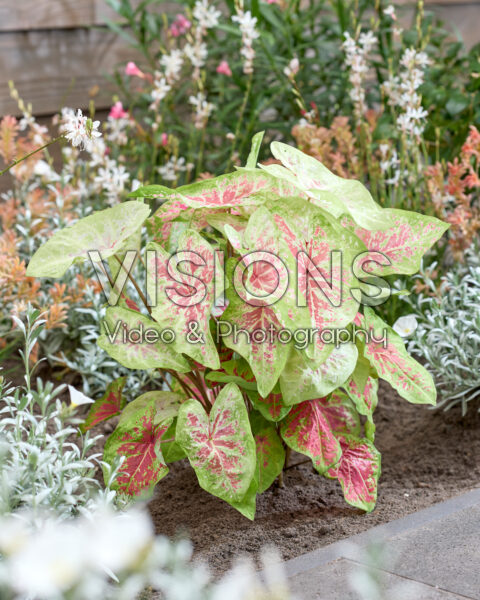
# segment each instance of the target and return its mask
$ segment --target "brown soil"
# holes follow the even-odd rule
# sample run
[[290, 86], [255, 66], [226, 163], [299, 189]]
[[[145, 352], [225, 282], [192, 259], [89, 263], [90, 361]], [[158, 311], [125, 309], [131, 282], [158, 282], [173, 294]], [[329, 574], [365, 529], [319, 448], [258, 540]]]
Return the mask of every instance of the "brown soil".
[[[249, 521], [224, 502], [208, 494], [199, 487], [193, 470], [186, 461], [172, 464], [170, 473], [158, 486], [149, 506], [158, 532], [171, 536], [187, 534], [193, 542], [197, 558], [207, 562], [217, 574], [226, 570], [234, 559], [243, 554], [255, 558], [262, 547], [274, 544], [286, 560], [377, 525], [403, 516], [478, 486], [480, 481], [480, 417], [473, 406], [465, 421], [455, 409], [447, 413], [409, 404], [387, 386], [381, 385], [380, 405], [376, 413], [377, 432], [376, 445], [382, 454], [382, 467], [377, 506], [373, 513], [365, 514], [345, 504], [338, 482], [320, 477], [307, 463], [285, 471], [285, 488], [275, 486], [257, 498], [257, 514], [254, 522]], [[293, 454], [290, 462], [302, 461], [304, 457]]]

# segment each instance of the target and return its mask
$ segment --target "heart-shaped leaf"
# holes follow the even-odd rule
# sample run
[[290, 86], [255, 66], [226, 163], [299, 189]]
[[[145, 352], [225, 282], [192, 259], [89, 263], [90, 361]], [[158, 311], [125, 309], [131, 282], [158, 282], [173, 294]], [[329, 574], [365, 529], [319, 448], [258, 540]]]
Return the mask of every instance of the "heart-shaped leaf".
[[[362, 261], [365, 266], [365, 270], [370, 271], [375, 275], [384, 276], [392, 274], [414, 274], [419, 270], [422, 258], [425, 253], [442, 235], [450, 226], [436, 218], [408, 211], [393, 209], [384, 209], [382, 213], [383, 224], [389, 221], [388, 228], [380, 230], [371, 230], [356, 226], [350, 219], [344, 219], [341, 223], [356, 234], [363, 242], [370, 252], [379, 252], [390, 262], [389, 266], [385, 260], [385, 266], [379, 263], [379, 259], [370, 254], [366, 254]], [[374, 267], [368, 266], [373, 259], [377, 263]]]
[[128, 495], [134, 496], [151, 494], [155, 485], [169, 472], [161, 451], [162, 437], [165, 435], [173, 421], [180, 405], [180, 399], [178, 395], [167, 392], [151, 392], [141, 396], [129, 404], [124, 411], [117, 427], [105, 444], [104, 459], [107, 463], [113, 464], [117, 456], [124, 456], [125, 459], [120, 468], [115, 484], [116, 489]]
[[300, 352], [296, 350], [291, 353], [283, 371], [280, 376], [280, 385], [285, 405], [291, 405], [304, 401], [326, 396], [339, 387], [349, 378], [355, 367], [358, 355], [358, 351], [355, 345], [351, 343], [344, 343], [333, 349], [327, 359], [317, 369], [309, 366]]
[[107, 420], [121, 413], [126, 403], [126, 400], [122, 393], [122, 391], [126, 381], [126, 377], [120, 377], [109, 384], [103, 396], [94, 402], [89, 411], [84, 423], [79, 427], [83, 434], [99, 423]]
[[106, 259], [116, 254], [126, 250], [124, 242], [138, 231], [150, 213], [150, 208], [141, 202], [133, 201], [127, 201], [110, 208], [97, 212], [82, 219], [73, 225], [58, 231], [43, 245], [39, 248], [31, 259], [27, 269], [27, 275], [34, 277], [61, 277], [74, 262], [87, 260], [90, 251], [96, 251], [100, 253], [102, 259]]
[[192, 399], [183, 404], [179, 411], [176, 434], [177, 441], [185, 451], [192, 466], [196, 472], [200, 484], [202, 488], [230, 503], [241, 502], [247, 494], [255, 473], [256, 463], [255, 444], [251, 430], [247, 411], [239, 388], [231, 382], [222, 389], [208, 415], [199, 401]]
[[[147, 292], [153, 304], [152, 316], [162, 328], [172, 329], [176, 334], [175, 340], [172, 344], [176, 351], [187, 354], [199, 363], [213, 369], [218, 369], [220, 365], [218, 353], [210, 332], [209, 322], [214, 301], [214, 292], [215, 256], [213, 248], [196, 231], [188, 230], [180, 236], [178, 250], [184, 253], [173, 255], [174, 261], [170, 262], [170, 255], [158, 244], [150, 243], [147, 247]], [[217, 285], [223, 281], [221, 266], [217, 274]], [[221, 285], [217, 290], [218, 296], [223, 292]], [[182, 269], [177, 268], [181, 263]]]
[[433, 379], [429, 372], [409, 355], [406, 350], [402, 338], [369, 308], [366, 306], [362, 325], [369, 333], [369, 339], [364, 348], [364, 355], [376, 370], [379, 377], [385, 380], [404, 398], [411, 403], [436, 405], [436, 390]]
[[325, 473], [328, 469], [337, 463], [341, 455], [341, 449], [338, 441], [331, 430], [328, 420], [324, 412], [324, 405], [318, 400], [311, 400], [295, 405], [281, 424], [281, 435], [286, 444], [294, 450], [310, 457], [316, 470], [321, 474]]
[[98, 345], [122, 365], [131, 369], [142, 369], [157, 368], [174, 369], [181, 372], [187, 372], [191, 369], [186, 359], [175, 351], [173, 345], [161, 342], [162, 329], [159, 325], [145, 316], [134, 310], [129, 310], [119, 306], [108, 308], [102, 326], [103, 332], [97, 340]]
[[350, 436], [341, 436], [340, 441], [342, 449], [342, 455], [338, 464], [328, 471], [328, 476], [339, 480], [343, 490], [345, 500], [350, 504], [371, 513], [376, 504], [378, 479], [380, 475], [380, 454], [372, 443], [366, 439], [360, 439]]
[[285, 451], [281, 439], [278, 435], [274, 425], [262, 418], [252, 421], [252, 429], [256, 445], [257, 468], [256, 477], [258, 484], [258, 493], [262, 493], [269, 488], [282, 471], [285, 463]]

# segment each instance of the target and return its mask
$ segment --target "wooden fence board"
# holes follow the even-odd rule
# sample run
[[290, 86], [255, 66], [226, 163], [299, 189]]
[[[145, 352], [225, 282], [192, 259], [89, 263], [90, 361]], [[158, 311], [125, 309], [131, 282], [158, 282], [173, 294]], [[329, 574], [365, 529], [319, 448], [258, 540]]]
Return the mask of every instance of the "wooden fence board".
[[0, 32], [7, 31], [66, 28], [80, 27], [105, 24], [105, 18], [112, 19], [119, 17], [103, 0], [0, 0]]
[[96, 104], [102, 108], [110, 103], [111, 91], [105, 79], [105, 75], [111, 75], [119, 64], [138, 57], [119, 37], [105, 29], [76, 29], [74, 30], [36, 31], [21, 33], [5, 33], [0, 35], [0, 114], [18, 114], [16, 104], [9, 96], [8, 81], [13, 79], [22, 98], [26, 101], [32, 102], [34, 114], [51, 114], [63, 105], [78, 107], [88, 106], [90, 89], [96, 85], [100, 86], [100, 92], [96, 99]]

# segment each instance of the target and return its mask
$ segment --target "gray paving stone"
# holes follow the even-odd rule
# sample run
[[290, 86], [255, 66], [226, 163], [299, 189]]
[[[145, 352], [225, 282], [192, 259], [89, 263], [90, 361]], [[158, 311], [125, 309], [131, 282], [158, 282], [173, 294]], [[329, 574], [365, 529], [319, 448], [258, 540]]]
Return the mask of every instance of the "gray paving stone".
[[[480, 506], [473, 506], [459, 511], [421, 526], [393, 536], [384, 543], [380, 567], [396, 574], [447, 590], [476, 600], [480, 600]], [[342, 554], [365, 563], [372, 563], [363, 549], [347, 548]]]
[[[347, 559], [339, 559], [315, 569], [298, 574], [290, 578], [291, 591], [302, 600], [361, 600], [373, 598], [365, 586], [363, 597], [358, 591], [354, 591], [354, 581], [365, 567], [357, 564]], [[373, 572], [377, 583], [377, 589], [382, 600], [461, 600], [459, 596], [425, 584], [409, 580], [397, 575], [386, 572], [375, 568]]]

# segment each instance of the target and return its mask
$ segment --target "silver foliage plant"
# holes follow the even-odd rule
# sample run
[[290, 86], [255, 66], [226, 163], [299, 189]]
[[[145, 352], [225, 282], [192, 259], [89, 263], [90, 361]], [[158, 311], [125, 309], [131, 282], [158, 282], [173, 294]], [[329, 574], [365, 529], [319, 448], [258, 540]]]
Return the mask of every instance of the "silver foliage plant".
[[440, 399], [438, 406], [448, 410], [454, 406], [461, 405], [462, 415], [466, 414], [469, 402], [480, 397], [480, 263], [478, 252], [472, 251], [466, 254], [466, 264], [453, 266], [442, 279], [440, 286], [436, 285], [432, 277], [436, 263], [422, 270], [419, 278], [426, 292], [414, 297], [405, 298], [415, 311], [418, 322], [418, 326], [412, 339], [409, 343], [409, 351], [426, 359], [426, 365], [435, 377]]
[[[138, 507], [120, 511], [127, 506], [110, 488], [117, 475], [116, 468], [101, 463], [93, 450], [98, 438], [85, 435], [79, 445], [76, 406], [61, 400], [65, 385], [57, 387], [38, 379], [34, 388], [32, 378], [36, 365], [31, 366], [31, 352], [45, 324], [38, 311], [28, 307], [25, 322], [15, 319], [25, 339], [25, 347], [21, 352], [25, 373], [23, 386], [11, 386], [0, 376], [0, 599], [5, 600], [84, 600], [130, 600], [134, 599], [197, 600], [289, 600], [290, 596], [276, 554], [264, 553], [265, 583], [261, 582], [250, 561], [239, 564], [218, 583], [213, 583], [206, 567], [191, 564], [192, 546], [187, 540], [172, 542], [165, 537], [156, 535], [147, 510]], [[108, 485], [103, 489], [94, 477], [95, 469], [103, 467]]]
[[84, 436], [80, 446], [74, 441], [78, 431], [73, 408], [60, 400], [60, 395], [65, 389], [64, 384], [55, 389], [51, 381], [45, 384], [41, 379], [37, 379], [35, 390], [32, 385], [33, 369], [30, 364], [31, 352], [45, 324], [38, 311], [28, 308], [25, 323], [14, 317], [17, 325], [25, 337], [25, 349], [21, 352], [25, 370], [25, 386], [12, 388], [2, 377], [0, 383], [0, 513], [7, 513], [28, 505], [34, 511], [47, 508], [55, 510], [57, 517], [62, 518], [76, 514], [80, 507], [87, 509], [101, 493], [108, 502], [113, 499], [114, 493], [108, 490], [102, 492], [101, 487], [94, 477], [95, 471], [99, 467], [101, 454], [91, 452], [99, 437]]

